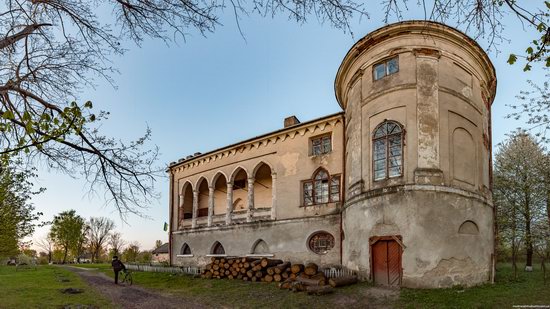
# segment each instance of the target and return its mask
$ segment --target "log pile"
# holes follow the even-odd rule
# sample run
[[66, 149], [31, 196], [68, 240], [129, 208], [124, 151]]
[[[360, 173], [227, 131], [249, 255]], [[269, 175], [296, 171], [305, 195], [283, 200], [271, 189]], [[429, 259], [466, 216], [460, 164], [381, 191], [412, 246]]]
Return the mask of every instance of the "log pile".
[[355, 276], [349, 276], [327, 279], [324, 273], [320, 271], [318, 265], [311, 263], [305, 265], [297, 263], [293, 264], [276, 259], [245, 257], [225, 258], [212, 257], [210, 262], [204, 269], [200, 278], [209, 279], [220, 279], [239, 280], [255, 282], [265, 282], [269, 283], [274, 282], [278, 283], [279, 288], [290, 290], [296, 292], [304, 291], [311, 295], [322, 295], [332, 293], [334, 288], [356, 283], [358, 278]]

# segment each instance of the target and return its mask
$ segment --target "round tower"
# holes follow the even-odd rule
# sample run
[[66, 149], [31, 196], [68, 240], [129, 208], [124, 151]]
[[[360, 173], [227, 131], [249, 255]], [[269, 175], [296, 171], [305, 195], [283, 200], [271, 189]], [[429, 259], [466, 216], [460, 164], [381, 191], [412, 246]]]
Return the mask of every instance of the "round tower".
[[372, 32], [360, 40], [349, 50], [338, 71], [335, 82], [336, 97], [345, 112], [346, 126], [345, 184], [346, 200], [343, 212], [343, 264], [378, 284], [414, 287], [446, 287], [459, 284], [467, 286], [489, 281], [492, 275], [494, 237], [493, 228], [494, 215], [491, 194], [491, 105], [495, 96], [496, 82], [495, 70], [488, 56], [475, 41], [456, 29], [439, 23], [423, 21], [408, 21], [389, 25]]

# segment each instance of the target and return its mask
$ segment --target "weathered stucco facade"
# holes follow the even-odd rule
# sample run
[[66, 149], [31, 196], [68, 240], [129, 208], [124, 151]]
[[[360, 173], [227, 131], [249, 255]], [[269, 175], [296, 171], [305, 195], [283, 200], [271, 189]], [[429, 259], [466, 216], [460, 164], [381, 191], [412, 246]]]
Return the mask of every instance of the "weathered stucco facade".
[[474, 41], [455, 29], [437, 23], [412, 21], [390, 25], [372, 32], [354, 45], [345, 57], [336, 77], [335, 88], [337, 100], [343, 109], [342, 113], [303, 123], [287, 119], [284, 129], [205, 154], [197, 154], [170, 165], [171, 187], [171, 263], [178, 265], [204, 265], [212, 255], [242, 256], [247, 255], [273, 256], [293, 261], [343, 265], [380, 284], [414, 287], [445, 287], [458, 284], [471, 285], [488, 281], [492, 275], [493, 231], [493, 208], [491, 198], [491, 131], [490, 108], [495, 95], [496, 81], [495, 71], [488, 57]]

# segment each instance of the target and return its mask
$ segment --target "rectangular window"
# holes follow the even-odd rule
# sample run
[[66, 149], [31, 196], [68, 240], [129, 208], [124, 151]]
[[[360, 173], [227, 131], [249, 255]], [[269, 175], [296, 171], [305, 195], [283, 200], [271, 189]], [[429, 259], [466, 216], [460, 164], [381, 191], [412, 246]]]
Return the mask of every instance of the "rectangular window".
[[324, 154], [330, 153], [332, 149], [331, 142], [331, 135], [323, 135], [325, 136], [315, 137], [311, 139], [311, 150], [310, 152], [312, 156], [316, 156]]
[[398, 72], [399, 70], [399, 66], [398, 57], [394, 57], [374, 65], [373, 68], [373, 76], [374, 80], [378, 80], [384, 77]]

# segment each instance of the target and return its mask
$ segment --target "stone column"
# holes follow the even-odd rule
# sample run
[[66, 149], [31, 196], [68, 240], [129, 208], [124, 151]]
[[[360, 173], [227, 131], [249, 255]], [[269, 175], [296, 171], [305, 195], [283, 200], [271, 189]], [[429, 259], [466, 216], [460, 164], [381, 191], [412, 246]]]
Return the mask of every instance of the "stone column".
[[248, 199], [247, 218], [247, 222], [251, 222], [252, 220], [254, 205], [254, 186], [255, 178], [249, 176], [248, 181]]
[[198, 206], [199, 191], [195, 190], [193, 192], [193, 204], [192, 223], [192, 228], [196, 228], [197, 226], [198, 207], [199, 205]]
[[233, 184], [230, 182], [228, 182], [227, 185], [227, 200], [226, 219], [226, 225], [230, 225], [232, 222], [233, 202]]
[[440, 168], [439, 137], [440, 132], [439, 123], [439, 89], [438, 82], [439, 68], [438, 68], [440, 53], [438, 50], [424, 48], [415, 50], [416, 60], [417, 84], [417, 126], [418, 166], [415, 172], [415, 180], [417, 183], [434, 184], [440, 184], [443, 176]]
[[214, 187], [210, 186], [209, 189], [208, 211], [208, 226], [211, 226], [212, 224], [214, 212], [214, 195], [215, 191]]
[[276, 173], [273, 173], [271, 174], [272, 178], [272, 196], [271, 215], [271, 219], [274, 220], [276, 219], [276, 207], [277, 203], [276, 188], [276, 183], [277, 177]]
[[179, 198], [178, 215], [177, 214], [178, 221], [177, 226], [178, 230], [183, 224], [184, 214], [184, 196], [183, 194], [179, 194]]

